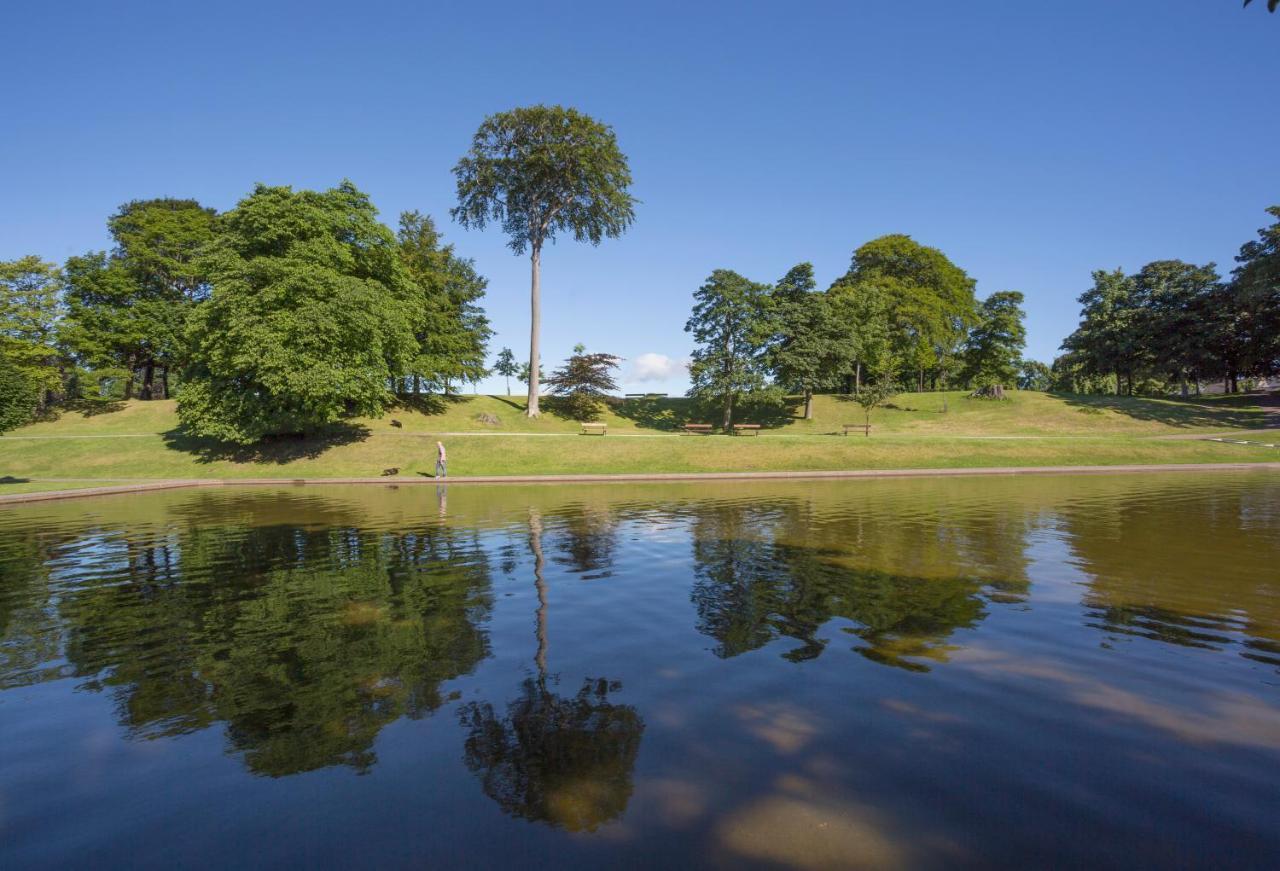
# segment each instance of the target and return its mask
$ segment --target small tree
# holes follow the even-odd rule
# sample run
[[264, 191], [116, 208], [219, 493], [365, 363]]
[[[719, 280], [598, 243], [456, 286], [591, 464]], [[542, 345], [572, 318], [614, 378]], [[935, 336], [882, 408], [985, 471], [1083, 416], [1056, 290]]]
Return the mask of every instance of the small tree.
[[1024, 297], [1017, 291], [1000, 291], [992, 294], [981, 304], [978, 323], [969, 334], [964, 353], [966, 378], [984, 395], [1002, 395], [1004, 386], [1015, 382], [1026, 337], [1023, 321], [1025, 316], [1021, 307]]
[[[620, 151], [612, 128], [571, 108], [537, 105], [488, 116], [474, 136], [472, 147], [455, 167], [458, 204], [450, 214], [464, 227], [483, 228], [489, 221], [500, 222], [516, 255], [531, 252], [531, 371], [539, 368], [540, 296], [540, 259], [544, 244], [560, 233], [569, 233], [577, 240], [598, 244], [603, 238], [620, 236], [633, 221], [635, 200], [628, 191], [632, 179], [626, 156]], [[527, 416], [537, 418], [540, 371], [529, 382]]]
[[[530, 384], [530, 368], [527, 362], [519, 365], [517, 377], [519, 382], [526, 385]], [[540, 363], [539, 366], [539, 381], [545, 380], [545, 374]]]
[[39, 384], [30, 379], [24, 371], [0, 354], [0, 432], [4, 432], [30, 422], [36, 409], [40, 393]]
[[586, 354], [584, 346], [577, 345], [563, 367], [554, 371], [546, 381], [552, 393], [563, 398], [567, 408], [575, 419], [586, 421], [599, 419], [603, 398], [618, 388], [613, 372], [621, 361], [620, 357], [604, 353]]
[[1042, 391], [1050, 390], [1053, 380], [1053, 374], [1050, 366], [1042, 362], [1034, 360], [1023, 360], [1018, 378], [1018, 386], [1019, 390]]
[[493, 370], [496, 374], [503, 376], [506, 380], [507, 395], [510, 396], [510, 377], [519, 374], [520, 370], [514, 359], [514, 354], [510, 348], [503, 347], [496, 358]]
[[861, 390], [855, 395], [854, 399], [862, 408], [864, 412], [864, 422], [867, 428], [866, 435], [870, 435], [870, 420], [871, 412], [898, 394], [899, 388], [885, 376], [875, 381], [863, 385]]

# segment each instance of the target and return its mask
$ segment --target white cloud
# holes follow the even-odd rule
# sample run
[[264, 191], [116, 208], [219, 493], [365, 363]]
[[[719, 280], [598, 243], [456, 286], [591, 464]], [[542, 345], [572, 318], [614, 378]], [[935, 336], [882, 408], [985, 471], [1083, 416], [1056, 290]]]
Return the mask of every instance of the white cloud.
[[649, 352], [639, 355], [633, 359], [630, 380], [635, 382], [664, 381], [681, 378], [687, 373], [688, 361], [675, 359], [663, 354]]

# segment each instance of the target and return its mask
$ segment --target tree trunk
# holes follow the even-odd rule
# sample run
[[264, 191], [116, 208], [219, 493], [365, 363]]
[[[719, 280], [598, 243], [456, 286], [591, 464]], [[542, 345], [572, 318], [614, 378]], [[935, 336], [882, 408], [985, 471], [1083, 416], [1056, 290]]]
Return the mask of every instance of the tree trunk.
[[540, 321], [540, 245], [534, 244], [531, 253], [531, 327], [529, 373], [529, 386], [527, 402], [527, 416], [531, 418], [539, 417], [539, 343]]
[[536, 614], [536, 629], [537, 649], [535, 661], [540, 677], [545, 678], [546, 674], [548, 639], [547, 629], [548, 613], [547, 587], [544, 577], [544, 567], [545, 561], [543, 553], [541, 539], [543, 531], [542, 518], [536, 511], [530, 510], [530, 547], [534, 557], [534, 577], [538, 603]]
[[162, 368], [161, 378], [162, 390], [162, 398], [166, 400], [170, 398], [169, 371], [169, 368], [167, 365]]
[[732, 391], [726, 394], [724, 407], [723, 424], [723, 429], [726, 433], [730, 431], [732, 424], [733, 396]]
[[509, 376], [505, 376], [507, 396], [511, 395], [510, 387]]
[[862, 379], [862, 370], [861, 361], [856, 362], [854, 389], [855, 395], [860, 395]]
[[813, 420], [813, 402], [812, 404], [813, 394], [811, 388], [806, 387], [804, 393], [804, 419], [809, 420]]
[[154, 397], [154, 383], [155, 365], [153, 360], [148, 359], [145, 365], [141, 394], [141, 398], [145, 400], [152, 400]]

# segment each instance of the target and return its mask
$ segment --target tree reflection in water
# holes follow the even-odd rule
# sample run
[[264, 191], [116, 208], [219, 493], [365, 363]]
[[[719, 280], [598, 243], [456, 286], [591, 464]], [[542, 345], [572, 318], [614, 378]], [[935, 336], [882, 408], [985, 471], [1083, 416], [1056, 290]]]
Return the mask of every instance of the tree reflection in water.
[[[782, 655], [795, 663], [819, 657], [831, 641], [817, 633], [835, 617], [854, 623], [842, 630], [859, 640], [853, 650], [873, 661], [914, 671], [928, 671], [927, 660], [944, 661], [950, 648], [946, 640], [958, 629], [974, 627], [986, 616], [988, 600], [1016, 601], [1026, 592], [1025, 565], [1021, 559], [1009, 560], [998, 579], [969, 576], [915, 577], [852, 565], [847, 529], [827, 527], [808, 515], [802, 503], [781, 503], [763, 507], [738, 502], [709, 507], [695, 516], [692, 536], [695, 579], [691, 596], [698, 615], [698, 630], [716, 640], [715, 655], [727, 658], [754, 650], [784, 636], [801, 643]], [[963, 535], [923, 537], [902, 544], [918, 553], [925, 544], [934, 548], [930, 562], [953, 570], [966, 564], [966, 550], [992, 530], [969, 530]], [[872, 540], [889, 537], [888, 523], [870, 531]]]
[[[576, 831], [592, 831], [623, 814], [632, 793], [632, 775], [645, 725], [635, 707], [612, 702], [609, 694], [621, 690], [620, 682], [587, 677], [575, 696], [563, 697], [549, 688], [556, 680], [547, 674], [549, 605], [542, 540], [544, 532], [542, 514], [531, 509], [528, 526], [538, 604], [535, 616], [536, 677], [527, 678], [502, 717], [489, 702], [467, 704], [460, 712], [460, 720], [468, 732], [464, 752], [465, 765], [481, 779], [483, 791], [511, 816]], [[585, 551], [571, 547], [568, 552], [581, 556]], [[600, 529], [590, 533], [598, 546]]]
[[[156, 536], [128, 537], [98, 548], [116, 548], [115, 566], [94, 584], [81, 582], [58, 594], [56, 608], [65, 632], [65, 657], [85, 688], [113, 693], [119, 718], [134, 736], [152, 738], [183, 734], [222, 722], [230, 745], [253, 773], [279, 777], [337, 764], [365, 771], [377, 760], [371, 748], [382, 727], [403, 716], [418, 717], [438, 709], [448, 700], [440, 685], [469, 672], [490, 653], [484, 629], [491, 603], [487, 558], [475, 534], [433, 524], [403, 533], [361, 530], [349, 518], [327, 517], [328, 529], [272, 522], [263, 528], [251, 511], [257, 500], [248, 496], [240, 512], [224, 500], [195, 515], [192, 523]], [[287, 498], [274, 494], [275, 512], [287, 515]], [[303, 516], [308, 506], [298, 504], [294, 517]]]

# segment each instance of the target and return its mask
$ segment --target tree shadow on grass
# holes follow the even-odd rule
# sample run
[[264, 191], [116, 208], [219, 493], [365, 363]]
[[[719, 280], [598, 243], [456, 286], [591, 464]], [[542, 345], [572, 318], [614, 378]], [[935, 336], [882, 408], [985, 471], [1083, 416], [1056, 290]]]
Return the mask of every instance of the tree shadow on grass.
[[418, 395], [398, 396], [394, 405], [391, 410], [410, 410], [429, 416], [443, 414], [450, 406], [470, 402], [476, 397], [451, 394], [416, 394]]
[[288, 435], [271, 437], [251, 445], [239, 445], [196, 436], [179, 427], [162, 434], [167, 448], [194, 455], [199, 463], [229, 462], [285, 465], [298, 460], [318, 458], [333, 448], [365, 441], [371, 434], [367, 426], [348, 423], [339, 423], [319, 432], [305, 435]]
[[[1179, 428], [1197, 427], [1260, 428], [1266, 425], [1265, 416], [1255, 407], [1260, 397], [1252, 397], [1228, 404], [1220, 400], [1210, 403], [1195, 400], [1163, 399], [1123, 396], [1052, 393], [1067, 405], [1085, 413], [1111, 411], [1137, 420], [1152, 421]], [[1241, 407], [1246, 400], [1251, 407]]]
[[[608, 402], [611, 411], [619, 417], [632, 421], [642, 428], [675, 431], [690, 423], [706, 423], [719, 424], [723, 415], [721, 407], [715, 403], [692, 398], [667, 398], [648, 397], [626, 399], [610, 398]], [[735, 406], [734, 422], [745, 424], [757, 424], [766, 428], [775, 428], [787, 425], [797, 418], [797, 403], [791, 398], [781, 399], [771, 397], [758, 399], [744, 399]]]
[[7, 475], [0, 478], [0, 485], [29, 483], [31, 479], [25, 478], [19, 478]]

